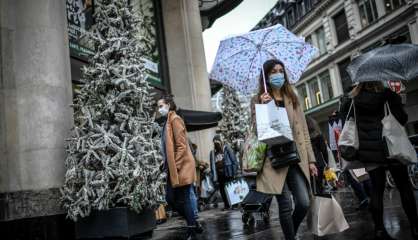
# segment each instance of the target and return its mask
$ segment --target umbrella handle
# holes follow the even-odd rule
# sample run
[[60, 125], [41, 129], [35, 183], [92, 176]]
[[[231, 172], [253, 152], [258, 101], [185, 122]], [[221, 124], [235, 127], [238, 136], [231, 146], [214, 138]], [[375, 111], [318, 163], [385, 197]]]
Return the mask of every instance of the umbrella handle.
[[262, 70], [262, 76], [263, 80], [264, 88], [265, 93], [268, 93], [267, 88], [265, 76], [264, 69], [263, 65], [261, 68]]

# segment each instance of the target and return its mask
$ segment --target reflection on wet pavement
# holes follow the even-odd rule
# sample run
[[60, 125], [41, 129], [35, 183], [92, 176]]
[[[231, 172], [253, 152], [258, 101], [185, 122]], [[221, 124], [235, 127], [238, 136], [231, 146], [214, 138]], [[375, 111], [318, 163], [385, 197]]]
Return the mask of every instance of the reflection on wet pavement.
[[[206, 231], [198, 238], [204, 240], [225, 240], [229, 239], [246, 240], [261, 240], [284, 239], [280, 226], [278, 215], [278, 209], [276, 201], [273, 201], [270, 210], [271, 212], [270, 223], [266, 224], [262, 221], [257, 221], [255, 226], [250, 228], [243, 225], [241, 218], [241, 214], [240, 210], [222, 211], [220, 209], [214, 209], [202, 212], [198, 215]], [[370, 214], [366, 211], [358, 211], [354, 208], [358, 205], [351, 191], [342, 191], [335, 195], [336, 199], [340, 203], [344, 210], [347, 221], [348, 221], [351, 228], [342, 233], [323, 237], [315, 237], [308, 231], [305, 220], [299, 231], [300, 239], [353, 240], [362, 240], [373, 239], [373, 224]], [[385, 225], [389, 233], [398, 240], [411, 240], [410, 229], [409, 224], [401, 206], [399, 194], [396, 190], [390, 190], [385, 193]], [[154, 233], [153, 239], [160, 240], [170, 240], [183, 239], [185, 230], [183, 221], [177, 218], [170, 220], [166, 223], [158, 226]], [[416, 199], [418, 199], [418, 191], [415, 192]]]

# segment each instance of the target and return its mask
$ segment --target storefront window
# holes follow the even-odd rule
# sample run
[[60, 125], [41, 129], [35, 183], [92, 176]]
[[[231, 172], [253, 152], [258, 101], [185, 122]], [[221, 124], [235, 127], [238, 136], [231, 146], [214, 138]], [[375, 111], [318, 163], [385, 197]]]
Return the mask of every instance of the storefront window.
[[302, 102], [303, 102], [303, 110], [306, 110], [310, 108], [310, 105], [308, 96], [306, 87], [304, 84], [297, 87], [297, 90]]
[[360, 0], [358, 3], [359, 7], [361, 22], [363, 27], [367, 26], [374, 22], [378, 19], [378, 14], [375, 0]]
[[385, 0], [385, 6], [386, 12], [390, 12], [397, 9], [398, 8], [406, 4], [406, 1], [404, 0]]
[[317, 78], [313, 78], [315, 79], [309, 81], [308, 84], [308, 88], [309, 88], [312, 105], [313, 107], [321, 104], [322, 102], [322, 95], [320, 90], [319, 85]]
[[319, 75], [319, 80], [320, 78], [322, 93], [324, 103], [325, 102], [333, 98], [333, 92], [331, 80], [330, 75], [328, 70], [325, 71]]
[[351, 62], [350, 58], [346, 58], [337, 64], [343, 89], [344, 93], [348, 93], [351, 89], [352, 83], [351, 79], [346, 69]]

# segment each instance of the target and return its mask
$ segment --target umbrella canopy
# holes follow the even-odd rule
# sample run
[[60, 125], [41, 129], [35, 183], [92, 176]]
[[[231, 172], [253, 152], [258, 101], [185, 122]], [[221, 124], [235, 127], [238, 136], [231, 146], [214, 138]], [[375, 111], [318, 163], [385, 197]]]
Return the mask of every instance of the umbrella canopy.
[[281, 60], [284, 64], [290, 83], [294, 83], [298, 81], [303, 72], [315, 54], [317, 50], [309, 44], [305, 43], [303, 39], [298, 37], [279, 24], [267, 28], [232, 37], [221, 41], [209, 79], [216, 80], [233, 88], [245, 94], [251, 94], [258, 88], [258, 78], [264, 62], [271, 59], [276, 59]]
[[[192, 110], [180, 109], [175, 112], [184, 120], [186, 127], [187, 131], [190, 132], [208, 129], [217, 126], [219, 121], [222, 119], [222, 114], [219, 112], [214, 112], [198, 111]], [[162, 117], [157, 119], [156, 118], [156, 122], [162, 124], [165, 120], [166, 119]]]
[[400, 80], [409, 81], [418, 78], [418, 45], [412, 44], [391, 44], [377, 48], [359, 56], [353, 60], [351, 64], [346, 68], [353, 82], [382, 81]]

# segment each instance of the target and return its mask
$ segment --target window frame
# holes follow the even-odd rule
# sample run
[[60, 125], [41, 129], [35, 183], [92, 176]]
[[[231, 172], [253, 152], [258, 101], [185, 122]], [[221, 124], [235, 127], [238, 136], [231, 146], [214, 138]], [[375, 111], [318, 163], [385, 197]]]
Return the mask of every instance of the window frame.
[[[342, 9], [332, 16], [332, 19], [334, 27], [336, 40], [336, 45], [339, 45], [346, 42], [351, 38], [348, 25], [348, 23], [347, 18], [344, 7]], [[338, 27], [337, 26], [336, 21], [337, 23], [336, 18], [340, 15], [344, 15], [344, 19], [345, 23], [344, 25]], [[341, 29], [344, 27], [345, 24], [346, 27], [347, 37], [343, 39], [340, 39]], [[344, 31], [345, 33], [345, 28]]]

